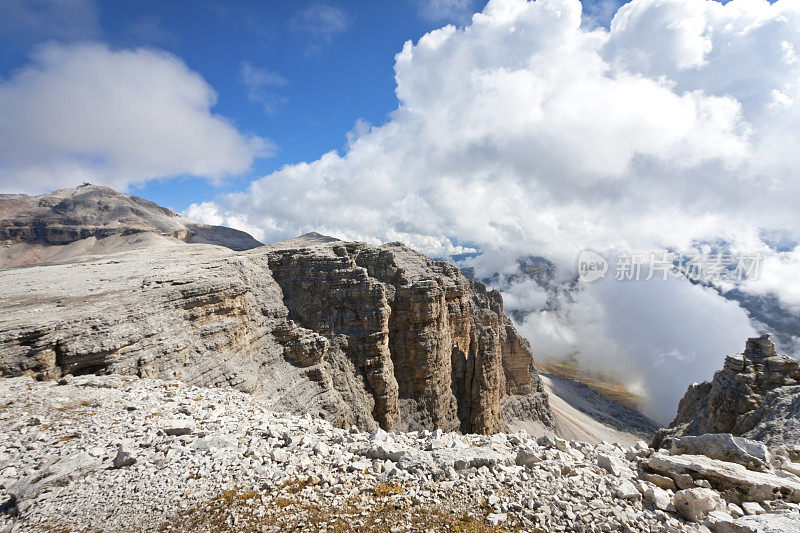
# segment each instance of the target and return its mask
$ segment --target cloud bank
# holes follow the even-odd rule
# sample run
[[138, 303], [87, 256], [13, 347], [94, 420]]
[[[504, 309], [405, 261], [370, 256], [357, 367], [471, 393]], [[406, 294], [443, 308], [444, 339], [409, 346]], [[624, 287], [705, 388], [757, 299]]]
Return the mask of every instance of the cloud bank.
[[[221, 220], [234, 215], [263, 230], [266, 242], [314, 230], [371, 242], [399, 240], [435, 256], [448, 256], [476, 248], [483, 253], [472, 262], [478, 276], [517, 271], [517, 257], [540, 254], [557, 265], [560, 278], [571, 279], [580, 250], [688, 250], [699, 243], [720, 242], [733, 251], [762, 252], [781, 268], [750, 284], [751, 291], [781, 291], [781, 298], [800, 300], [797, 273], [800, 182], [795, 169], [800, 168], [800, 4], [792, 0], [733, 0], [725, 4], [710, 0], [635, 0], [618, 9], [608, 30], [585, 24], [579, 0], [493, 0], [463, 28], [446, 26], [405, 45], [395, 58], [397, 108], [385, 124], [352, 132], [347, 153], [329, 152], [315, 161], [288, 166], [253, 183], [247, 191], [219, 199], [216, 213]], [[610, 282], [590, 286], [564, 301], [556, 314], [541, 307], [542, 294], [505, 284], [510, 304], [535, 311], [523, 324], [540, 356], [572, 354], [611, 370], [619, 369], [650, 398], [648, 412], [666, 421], [689, 382], [709, 378], [726, 353], [739, 349], [751, 331], [745, 311], [709, 290], [682, 282]], [[789, 244], [777, 249], [765, 235], [781, 230]]]
[[150, 49], [114, 50], [102, 44], [82, 43], [69, 45], [50, 44], [37, 49], [30, 63], [0, 82], [0, 190], [36, 193], [88, 181], [124, 189], [130, 184], [169, 176], [190, 175], [216, 179], [246, 171], [256, 157], [268, 155], [272, 144], [267, 140], [239, 132], [233, 124], [211, 111], [216, 102], [217, 95], [204, 79], [171, 54]]

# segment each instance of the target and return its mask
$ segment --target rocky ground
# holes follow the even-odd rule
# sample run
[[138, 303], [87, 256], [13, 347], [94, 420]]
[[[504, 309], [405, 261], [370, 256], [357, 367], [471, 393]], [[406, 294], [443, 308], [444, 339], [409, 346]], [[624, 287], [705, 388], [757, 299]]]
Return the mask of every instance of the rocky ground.
[[[337, 429], [322, 420], [271, 412], [259, 397], [227, 389], [201, 388], [174, 382], [118, 376], [69, 376], [59, 381], [38, 382], [26, 377], [0, 379], [0, 495], [4, 512], [0, 524], [3, 531], [351, 531], [517, 531], [771, 531], [791, 531], [799, 528], [800, 477], [795, 450], [779, 449], [775, 458], [761, 445], [718, 435], [708, 442], [679, 441], [672, 453], [656, 452], [642, 443], [627, 447], [604, 443], [595, 445], [544, 437], [536, 440], [524, 434], [466, 435], [427, 431], [396, 433]], [[718, 453], [696, 455], [698, 447]]]

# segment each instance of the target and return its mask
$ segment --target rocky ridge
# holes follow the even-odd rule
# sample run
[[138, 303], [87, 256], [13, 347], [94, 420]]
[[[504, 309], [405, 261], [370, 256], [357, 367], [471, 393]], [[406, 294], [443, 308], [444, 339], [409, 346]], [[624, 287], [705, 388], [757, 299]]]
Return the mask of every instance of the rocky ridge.
[[[112, 236], [92, 235], [73, 244], [92, 239], [99, 243], [119, 238], [136, 239], [139, 245], [64, 262], [0, 269], [0, 283], [5, 289], [0, 296], [0, 375], [56, 379], [65, 374], [121, 374], [180, 380], [193, 385], [231, 387], [263, 397], [274, 409], [320, 416], [339, 427], [459, 430], [463, 432], [494, 433], [508, 427], [503, 407], [510, 397], [520, 397], [525, 408], [513, 410], [513, 415], [553, 428], [547, 396], [532, 363], [532, 350], [503, 312], [501, 295], [465, 278], [455, 266], [427, 258], [395, 242], [381, 246], [343, 242], [315, 235], [240, 252], [217, 246], [185, 243], [174, 235], [162, 235], [158, 220], [173, 221], [171, 212], [146, 204], [148, 228], [125, 229], [130, 220], [115, 212], [106, 216], [103, 206], [110, 195], [116, 204], [140, 201], [107, 189], [90, 186], [37, 198], [36, 209], [59, 213], [62, 195], [100, 220], [114, 220]], [[15, 230], [4, 235], [22, 239], [36, 237], [18, 229], [37, 224], [3, 226]], [[48, 221], [46, 235], [62, 235]]]
[[668, 428], [659, 431], [654, 438], [654, 446], [668, 446], [672, 438], [689, 435], [701, 435], [707, 433], [729, 433], [761, 441], [773, 446], [797, 443], [800, 438], [800, 406], [796, 400], [800, 395], [800, 360], [778, 353], [768, 334], [759, 337], [748, 339], [743, 353], [727, 356], [722, 370], [716, 372], [711, 381], [691, 385], [679, 405], [677, 415]]
[[654, 531], [741, 532], [794, 531], [800, 527], [800, 462], [785, 449], [768, 450], [762, 443], [733, 441], [730, 435], [719, 435], [703, 445], [724, 453], [725, 460], [693, 454], [699, 443], [677, 441], [672, 450], [655, 451], [642, 442], [628, 447], [604, 443], [596, 445], [547, 437], [534, 439], [523, 431], [512, 434], [466, 435], [436, 431], [393, 432], [335, 428], [322, 419], [273, 412], [262, 398], [229, 389], [196, 387], [177, 382], [122, 376], [80, 376], [40, 382], [28, 377], [0, 379], [0, 421], [8, 430], [0, 434], [0, 528], [6, 531], [75, 530], [112, 531], [364, 531]]

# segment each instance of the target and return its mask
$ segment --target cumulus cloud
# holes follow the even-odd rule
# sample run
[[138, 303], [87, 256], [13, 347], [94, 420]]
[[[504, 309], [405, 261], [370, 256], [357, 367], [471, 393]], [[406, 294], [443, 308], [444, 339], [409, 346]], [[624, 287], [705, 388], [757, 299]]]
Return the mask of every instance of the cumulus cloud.
[[609, 276], [586, 290], [561, 295], [553, 309], [553, 302], [543, 302], [542, 290], [520, 290], [525, 281], [502, 285], [506, 310], [512, 312], [517, 309], [548, 309], [539, 313], [525, 314], [518, 326], [521, 333], [534, 341], [534, 348], [540, 358], [555, 359], [574, 357], [590, 370], [597, 370], [614, 376], [644, 400], [643, 409], [658, 421], [666, 423], [674, 417], [677, 401], [690, 383], [709, 379], [722, 365], [725, 355], [742, 351], [744, 339], [756, 333], [745, 312], [734, 302], [722, 298], [712, 289], [673, 278], [632, 281], [617, 281]]
[[217, 179], [247, 171], [255, 157], [268, 155], [272, 146], [268, 140], [241, 133], [225, 118], [211, 112], [218, 96], [205, 80], [173, 55], [156, 50], [142, 49], [113, 50], [102, 44], [83, 43], [72, 45], [48, 45], [37, 49], [29, 63], [0, 84], [0, 189], [10, 192], [40, 192], [88, 181], [124, 189], [130, 184], [168, 176], [191, 175]]
[[185, 210], [180, 215], [196, 221], [211, 225], [225, 226], [240, 230], [248, 233], [258, 240], [263, 239], [264, 233], [260, 228], [251, 225], [241, 218], [229, 213], [222, 213], [219, 209], [217, 205], [212, 202], [193, 203]]
[[[800, 196], [800, 182], [794, 169], [800, 168], [800, 4], [792, 0], [733, 0], [725, 4], [707, 0], [635, 0], [618, 9], [608, 29], [587, 24], [579, 0], [493, 0], [465, 27], [446, 26], [405, 45], [395, 58], [396, 92], [400, 104], [384, 125], [355, 129], [345, 153], [330, 152], [311, 162], [289, 165], [253, 183], [247, 191], [219, 199], [221, 212], [234, 213], [262, 229], [267, 242], [314, 230], [372, 242], [401, 240], [437, 257], [457, 254], [459, 249], [478, 248], [482, 254], [471, 262], [478, 276], [516, 272], [519, 256], [542, 255], [555, 263], [561, 281], [574, 278], [576, 257], [581, 250], [687, 250], [705, 242], [722, 242], [731, 249], [775, 252], [763, 239], [772, 230], [788, 230], [790, 241], [799, 242], [800, 214], [792, 200]], [[674, 408], [689, 381], [709, 377], [725, 353], [739, 348], [750, 333], [745, 312], [712, 291], [677, 282], [589, 285], [557, 314], [543, 308], [526, 322], [535, 348], [543, 355], [567, 343], [585, 359], [614, 366], [640, 379], [659, 416]], [[777, 273], [774, 282], [762, 281], [759, 291], [791, 286], [786, 295], [796, 294], [799, 280]], [[673, 364], [676, 380], [664, 391], [654, 361]], [[694, 308], [697, 320], [720, 320], [719, 326], [700, 328], [684, 316]], [[662, 312], [646, 331], [648, 340], [637, 333], [654, 310]], [[519, 302], [524, 293], [508, 293]]]

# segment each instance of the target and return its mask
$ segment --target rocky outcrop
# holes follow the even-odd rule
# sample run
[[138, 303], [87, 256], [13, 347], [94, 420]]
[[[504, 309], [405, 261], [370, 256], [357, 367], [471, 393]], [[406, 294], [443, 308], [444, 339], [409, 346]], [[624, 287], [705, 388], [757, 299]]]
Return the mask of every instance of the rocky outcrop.
[[744, 501], [769, 501], [779, 499], [795, 503], [800, 502], [800, 480], [794, 476], [788, 477], [777, 475], [771, 472], [752, 471], [739, 464], [712, 459], [702, 455], [668, 455], [657, 453], [648, 459], [645, 467], [650, 471], [673, 478], [680, 489], [680, 477], [685, 476], [690, 488], [698, 479], [707, 481], [710, 485], [725, 495], [728, 500], [738, 504]]
[[0, 243], [6, 246], [17, 244], [65, 245], [88, 238], [101, 239], [117, 235], [128, 235], [145, 232], [173, 238], [189, 243], [202, 243], [219, 245], [235, 250], [245, 250], [261, 246], [259, 242], [245, 232], [221, 226], [211, 226], [192, 221], [154, 203], [135, 196], [123, 194], [106, 187], [86, 184], [76, 188], [61, 189], [52, 193], [36, 196], [17, 194], [0, 194]]
[[656, 447], [669, 445], [670, 439], [686, 435], [701, 435], [707, 433], [728, 433], [762, 441], [770, 445], [795, 443], [800, 436], [800, 405], [797, 400], [800, 395], [800, 362], [792, 357], [778, 354], [768, 335], [747, 340], [744, 353], [728, 356], [725, 361], [724, 368], [716, 373], [712, 381], [691, 385], [679, 405], [677, 415], [669, 427], [657, 433], [654, 442]]
[[[186, 244], [149, 230], [141, 230], [150, 236], [139, 248], [72, 262], [1, 270], [0, 376], [28, 375], [50, 380], [66, 374], [113, 373], [182, 380], [191, 384], [232, 387], [267, 398], [275, 409], [320, 416], [339, 426], [393, 429], [437, 428], [491, 434], [507, 427], [501, 405], [508, 395], [524, 396], [531, 409], [520, 416], [553, 427], [547, 397], [532, 364], [532, 350], [503, 313], [501, 295], [465, 278], [454, 265], [432, 260], [396, 242], [381, 246], [336, 241], [316, 234], [239, 253], [216, 246]], [[96, 197], [88, 193], [98, 188], [79, 188], [95, 200], [84, 201], [99, 210], [107, 191]], [[67, 195], [73, 204], [85, 193]]]

